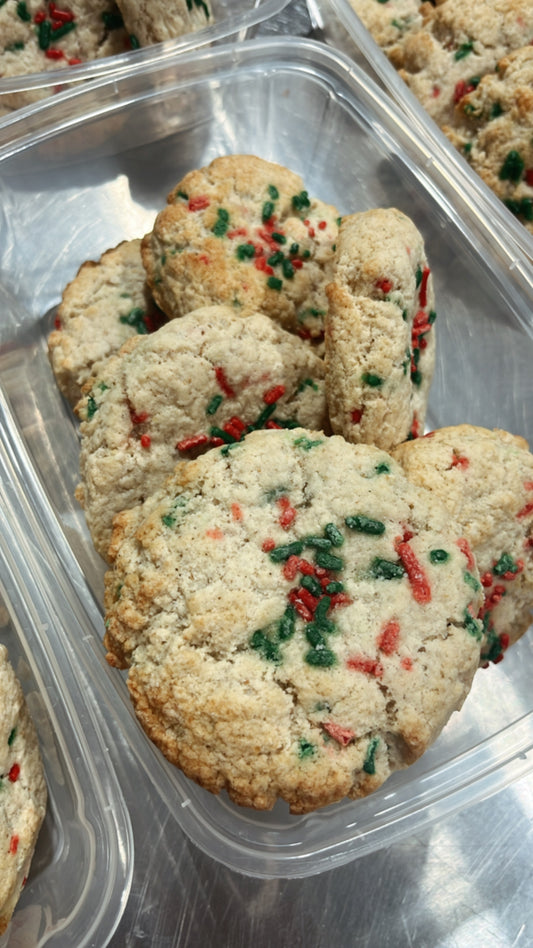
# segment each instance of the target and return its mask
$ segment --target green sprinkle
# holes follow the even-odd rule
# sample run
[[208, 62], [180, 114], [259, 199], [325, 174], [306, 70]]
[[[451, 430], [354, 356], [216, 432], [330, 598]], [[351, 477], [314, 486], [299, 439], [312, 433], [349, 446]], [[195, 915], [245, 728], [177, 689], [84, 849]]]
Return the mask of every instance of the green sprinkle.
[[278, 199], [279, 197], [279, 192], [276, 186], [271, 184], [268, 187], [268, 191], [270, 198], [274, 201]]
[[336, 662], [336, 657], [333, 651], [324, 647], [317, 647], [308, 651], [305, 657], [305, 661], [310, 665], [314, 667], [332, 667]]
[[501, 576], [508, 572], [514, 573], [518, 572], [518, 565], [510, 554], [506, 553], [503, 553], [497, 563], [493, 567], [493, 572], [497, 575]]
[[433, 564], [438, 564], [446, 562], [450, 559], [450, 554], [446, 550], [442, 549], [435, 549], [430, 551], [429, 556], [430, 562]]
[[253, 634], [250, 640], [250, 644], [252, 648], [260, 653], [261, 657], [276, 664], [280, 664], [282, 660], [281, 652], [277, 643], [273, 642], [262, 630], [256, 630]]
[[255, 255], [255, 246], [251, 243], [247, 243], [238, 245], [236, 249], [236, 255], [239, 260], [252, 259]]
[[314, 391], [318, 391], [318, 386], [315, 380], [311, 378], [306, 378], [299, 383], [298, 389], [298, 393], [301, 393], [307, 387], [311, 387]]
[[301, 582], [301, 586], [310, 592], [314, 596], [319, 598], [322, 594], [322, 588], [320, 582], [314, 576], [308, 575], [303, 575]]
[[232, 435], [217, 426], [211, 426], [210, 431], [210, 436], [215, 438], [219, 438], [223, 441], [228, 444], [234, 443], [237, 439]]
[[332, 544], [331, 540], [327, 537], [315, 535], [311, 535], [305, 538], [305, 545], [314, 549], [328, 551], [331, 549]]
[[416, 285], [417, 289], [420, 285], [422, 280], [423, 273], [423, 270], [420, 264], [417, 268], [416, 273]]
[[325, 648], [327, 640], [326, 639], [321, 628], [315, 623], [309, 623], [306, 627], [305, 632], [306, 638], [310, 645], [315, 649], [319, 647]]
[[464, 577], [465, 583], [470, 586], [475, 590], [473, 591], [478, 591], [481, 587], [480, 583], [474, 575], [468, 571], [464, 571]]
[[316, 553], [316, 561], [317, 565], [325, 569], [335, 571], [341, 571], [344, 567], [344, 562], [342, 558], [326, 552], [320, 551]]
[[282, 262], [282, 268], [283, 276], [287, 279], [293, 279], [295, 271], [293, 266], [289, 259], [284, 258]]
[[419, 386], [421, 385], [423, 378], [421, 371], [416, 369], [411, 372], [411, 380], [414, 385]]
[[87, 414], [87, 420], [91, 420], [98, 409], [98, 404], [92, 394], [89, 394], [87, 401], [87, 406], [86, 410]]
[[40, 49], [44, 51], [48, 49], [50, 44], [52, 30], [50, 20], [43, 20], [38, 26], [38, 44]]
[[483, 632], [482, 624], [477, 620], [465, 609], [464, 618], [465, 630], [478, 641], [481, 640]]
[[310, 202], [307, 191], [303, 189], [299, 194], [292, 196], [292, 204], [295, 209], [300, 212], [310, 207]]
[[14, 727], [11, 731], [8, 738], [8, 746], [12, 745], [15, 739], [16, 733], [16, 727]]
[[533, 198], [521, 198], [520, 205], [520, 209], [519, 213], [529, 222], [533, 221]]
[[326, 618], [331, 604], [331, 600], [329, 596], [323, 596], [320, 600], [316, 607], [314, 615], [314, 620], [317, 625], [325, 631], [332, 632], [335, 628], [335, 624]]
[[271, 255], [267, 260], [268, 265], [272, 266], [276, 266], [284, 261], [284, 255], [282, 251], [277, 251]]
[[270, 235], [272, 240], [281, 245], [282, 245], [286, 244], [287, 240], [286, 236], [281, 233], [277, 232], [274, 232]]
[[5, 47], [5, 52], [17, 52], [23, 50], [25, 46], [24, 42], [19, 41]]
[[262, 221], [265, 222], [271, 218], [274, 211], [274, 205], [271, 201], [267, 201], [263, 203], [262, 212]]
[[56, 29], [54, 29], [52, 34], [51, 39], [54, 42], [59, 39], [66, 35], [73, 30], [76, 29], [77, 24], [73, 21], [69, 21], [64, 23]]
[[495, 102], [491, 109], [489, 118], [492, 120], [497, 118], [503, 114], [503, 108], [499, 102]]
[[214, 415], [223, 401], [223, 396], [219, 394], [215, 394], [210, 401], [206, 409], [206, 415]]
[[383, 535], [385, 532], [385, 525], [383, 522], [372, 519], [363, 515], [346, 516], [345, 521], [346, 525], [352, 530], [370, 535], [377, 536]]
[[322, 439], [316, 440], [312, 440], [304, 436], [302, 436], [294, 440], [293, 444], [298, 447], [301, 447], [303, 450], [308, 451], [322, 444]]
[[17, 16], [24, 22], [29, 22], [31, 19], [31, 15], [27, 8], [27, 4], [22, 0], [17, 3], [16, 10]]
[[379, 579], [391, 580], [394, 579], [401, 579], [405, 573], [404, 567], [398, 562], [390, 561], [377, 557], [372, 562], [370, 568], [370, 572], [373, 577]]
[[457, 61], [467, 57], [473, 50], [473, 43], [471, 40], [460, 45], [456, 51], [453, 58]]
[[310, 742], [305, 739], [301, 738], [299, 741], [298, 755], [300, 759], [305, 759], [313, 756], [316, 752], [316, 745]]
[[292, 541], [294, 542], [276, 547], [269, 552], [270, 559], [276, 563], [285, 561], [289, 559], [289, 557], [293, 555], [300, 556], [303, 550], [303, 543], [300, 541]]
[[271, 289], [279, 292], [282, 288], [283, 283], [282, 280], [273, 276], [269, 276], [267, 280], [267, 286]]
[[138, 39], [134, 34], [130, 34], [129, 37], [130, 43], [132, 50], [135, 50], [140, 48], [140, 43]]
[[295, 242], [293, 242], [290, 247], [289, 250], [289, 254], [293, 256], [297, 255], [299, 251], [299, 244]]
[[379, 375], [367, 372], [362, 374], [361, 379], [363, 383], [375, 388], [376, 387], [380, 387], [383, 383], [383, 379]]
[[370, 775], [375, 775], [375, 754], [380, 741], [378, 737], [374, 737], [369, 743], [363, 766], [363, 770]]
[[285, 641], [290, 638], [291, 638], [295, 630], [295, 623], [296, 613], [294, 608], [292, 605], [288, 605], [279, 623], [278, 630], [278, 637], [280, 641]]
[[333, 595], [337, 593], [340, 593], [344, 591], [344, 583], [336, 581], [332, 581], [326, 585], [325, 590], [327, 594]]
[[338, 547], [342, 546], [344, 542], [344, 536], [338, 528], [334, 523], [327, 523], [324, 529], [324, 533], [333, 546]]
[[148, 331], [145, 320], [145, 310], [140, 307], [134, 307], [130, 312], [119, 317], [119, 321], [136, 329], [138, 334], [147, 334]]
[[223, 208], [219, 208], [217, 212], [217, 219], [211, 231], [218, 237], [222, 237], [226, 235], [229, 226], [230, 216], [228, 211]]
[[181, 190], [177, 190], [177, 196], [184, 200], [188, 201], [189, 199], [189, 195], [185, 192]]
[[375, 473], [378, 475], [386, 473], [390, 473], [390, 467], [388, 463], [384, 462], [383, 462], [375, 466]]
[[513, 149], [507, 155], [499, 173], [500, 180], [509, 180], [515, 183], [520, 179], [524, 170], [525, 164], [521, 156], [518, 151]]

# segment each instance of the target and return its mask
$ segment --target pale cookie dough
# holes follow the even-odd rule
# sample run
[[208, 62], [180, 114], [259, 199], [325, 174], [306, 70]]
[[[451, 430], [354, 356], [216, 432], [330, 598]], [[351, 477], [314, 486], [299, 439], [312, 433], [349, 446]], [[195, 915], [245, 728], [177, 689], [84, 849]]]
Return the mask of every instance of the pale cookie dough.
[[213, 22], [213, 16], [210, 4], [207, 0], [118, 0], [118, 5], [122, 13], [125, 25], [129, 33], [133, 35], [141, 46], [145, 46], [162, 41], [170, 40], [177, 37], [200, 30]]
[[408, 86], [439, 126], [453, 123], [455, 105], [466, 91], [473, 78], [479, 80], [484, 74], [493, 71], [498, 61], [513, 50], [526, 45], [533, 40], [533, 5], [530, 0], [465, 0], [447, 0], [435, 7], [425, 5], [425, 21], [423, 27], [415, 33], [407, 34], [404, 41], [396, 47], [397, 53], [394, 63]]
[[528, 45], [511, 53], [498, 63], [495, 71], [484, 76], [458, 103], [453, 127], [443, 127], [444, 131], [458, 150], [462, 152], [472, 167], [492, 190], [529, 230], [533, 232], [533, 46]]
[[[45, 73], [51, 70], [66, 69], [86, 60], [98, 59], [124, 52], [132, 47], [116, 4], [110, 0], [66, 0], [55, 4], [46, 0], [6, 0], [0, 7], [0, 80], [13, 77]], [[38, 90], [1, 95], [0, 105], [12, 109], [18, 108], [40, 97]]]
[[308, 344], [281, 329], [260, 313], [243, 320], [228, 307], [212, 306], [170, 322], [150, 336], [132, 338], [105, 367], [76, 409], [81, 420], [80, 483], [75, 495], [83, 506], [95, 548], [106, 558], [113, 518], [117, 513], [142, 501], [171, 472], [179, 459], [192, 457], [214, 445], [231, 445], [253, 427], [304, 426], [325, 427], [326, 415], [323, 363]]
[[447, 509], [434, 496], [409, 482], [398, 464], [385, 451], [306, 429], [255, 431], [229, 449], [213, 449], [194, 461], [180, 463], [165, 485], [141, 506], [122, 513], [115, 521], [112, 568], [106, 575], [106, 643], [111, 664], [129, 668], [128, 685], [140, 723], [167, 757], [202, 786], [215, 793], [225, 789], [235, 803], [267, 810], [281, 797], [299, 814], [348, 797], [360, 797], [378, 788], [393, 770], [410, 764], [422, 754], [466, 697], [479, 661], [481, 625], [475, 618], [482, 601], [477, 571]]
[[37, 736], [26, 705], [20, 684], [8, 659], [7, 649], [0, 644], [0, 935], [4, 933], [8, 926], [28, 874], [39, 831], [45, 816], [47, 793]]
[[48, 346], [51, 365], [61, 392], [73, 405], [80, 399], [82, 388], [89, 378], [100, 370], [105, 362], [129, 337], [155, 331], [166, 319], [151, 298], [146, 282], [140, 254], [140, 240], [122, 241], [117, 247], [105, 252], [98, 261], [88, 261], [81, 266], [76, 276], [64, 290], [55, 321], [56, 329], [49, 335]]
[[500, 430], [491, 430], [468, 425], [460, 425], [437, 430], [417, 441], [398, 446], [392, 453], [411, 481], [430, 490], [445, 503], [454, 519], [461, 525], [477, 562], [485, 597], [480, 614], [484, 629], [481, 657], [482, 662], [501, 660], [505, 650], [525, 633], [532, 620], [533, 598], [533, 458], [524, 439]]
[[344, 436], [348, 441], [373, 443], [387, 450], [409, 437], [413, 438], [423, 433], [427, 402], [435, 362], [435, 303], [432, 277], [425, 253], [423, 238], [411, 220], [397, 209], [377, 209], [343, 217], [337, 241], [333, 282], [327, 288], [329, 307], [326, 323], [326, 389], [330, 419], [333, 431]]
[[158, 214], [152, 231], [143, 239], [142, 254], [150, 287], [157, 303], [169, 317], [182, 316], [196, 308], [214, 303], [230, 304], [242, 316], [261, 311], [288, 329], [306, 337], [321, 338], [326, 307], [325, 285], [330, 279], [333, 254], [338, 228], [338, 210], [309, 196], [300, 177], [282, 166], [248, 155], [232, 155], [215, 159], [208, 167], [188, 173], [167, 197], [167, 207]]

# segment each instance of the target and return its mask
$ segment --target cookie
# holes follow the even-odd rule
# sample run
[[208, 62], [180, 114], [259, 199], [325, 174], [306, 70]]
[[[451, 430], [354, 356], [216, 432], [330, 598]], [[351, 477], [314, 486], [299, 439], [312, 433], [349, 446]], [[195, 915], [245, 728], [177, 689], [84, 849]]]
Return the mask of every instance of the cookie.
[[471, 166], [494, 192], [529, 230], [533, 232], [533, 47], [528, 45], [511, 53], [499, 62], [495, 70], [472, 83], [457, 105], [453, 128], [449, 126], [442, 128], [454, 145], [464, 155]]
[[82, 264], [76, 276], [65, 289], [56, 315], [55, 328], [48, 338], [49, 356], [58, 387], [73, 406], [80, 399], [82, 387], [92, 375], [97, 373], [109, 357], [117, 352], [121, 345], [132, 336], [148, 333], [159, 327], [166, 319], [152, 300], [147, 287], [140, 252], [140, 240], [122, 241], [117, 247], [105, 252], [98, 261], [89, 261]]
[[468, 424], [436, 430], [418, 441], [399, 445], [392, 453], [411, 481], [428, 489], [445, 503], [454, 519], [461, 525], [479, 567], [485, 600], [480, 613], [484, 629], [481, 657], [482, 662], [499, 661], [507, 648], [524, 635], [532, 620], [533, 598], [533, 458], [524, 439], [500, 430], [490, 430]]
[[431, 493], [410, 483], [391, 456], [373, 445], [351, 445], [342, 438], [304, 429], [255, 431], [229, 449], [216, 447], [194, 461], [180, 463], [164, 485], [143, 504], [116, 517], [112, 549], [113, 565], [106, 575], [106, 643], [110, 664], [129, 668], [128, 685], [138, 718], [147, 734], [184, 773], [214, 793], [225, 789], [235, 803], [265, 810], [282, 797], [297, 814], [349, 797], [360, 797], [378, 788], [392, 771], [410, 764], [422, 754], [466, 696], [479, 661], [481, 625], [474, 617], [482, 601], [477, 573], [464, 540], [445, 507]]
[[[46, 72], [51, 70], [66, 69], [79, 63], [121, 53], [131, 48], [131, 43], [115, 3], [110, 0], [69, 0], [65, 3], [57, 4], [44, 0], [5, 0], [0, 6], [0, 79]], [[2, 96], [2, 107], [17, 108], [36, 100], [40, 93], [27, 91]]]
[[27, 708], [20, 684], [8, 659], [7, 649], [0, 644], [0, 935], [4, 933], [8, 926], [28, 874], [38, 834], [45, 816], [47, 793], [37, 736]]
[[422, 0], [376, 0], [350, 0], [350, 5], [377, 44], [388, 54], [395, 48], [398, 42], [403, 40], [408, 33], [415, 32], [422, 26], [423, 19], [421, 14]]
[[455, 104], [464, 94], [471, 82], [494, 70], [498, 61], [513, 50], [525, 46], [533, 40], [533, 6], [529, 0], [471, 0], [466, 4], [461, 0], [446, 0], [435, 7], [424, 6], [424, 25], [415, 33], [408, 33], [403, 42], [397, 46], [394, 63], [411, 90], [439, 126], [453, 124]]
[[309, 196], [300, 177], [282, 166], [248, 155], [232, 155], [217, 158], [207, 167], [188, 173], [167, 197], [167, 207], [158, 214], [152, 232], [143, 239], [142, 254], [149, 285], [157, 303], [169, 317], [181, 316], [198, 307], [213, 304], [228, 304], [242, 315], [262, 311], [289, 330], [308, 337], [321, 338], [326, 305], [325, 286], [329, 281], [338, 226], [338, 213], [335, 208]]
[[86, 518], [96, 549], [106, 558], [113, 518], [118, 512], [141, 502], [173, 469], [179, 458], [192, 458], [214, 445], [234, 445], [252, 428], [305, 425], [319, 427], [326, 425], [326, 412], [323, 363], [307, 343], [281, 329], [261, 313], [243, 319], [228, 307], [212, 306], [171, 321], [150, 336], [132, 338], [98, 376], [76, 410], [81, 420], [80, 484], [75, 494], [85, 510]]
[[427, 260], [422, 236], [409, 218], [396, 209], [377, 209], [343, 217], [336, 246], [334, 281], [326, 287], [329, 304], [325, 341], [326, 363], [326, 390], [330, 420], [333, 431], [352, 442], [373, 443], [387, 450], [408, 437], [416, 437], [423, 432], [427, 402], [435, 361], [435, 304], [432, 275]]
[[159, 0], [152, 2], [148, 0], [118, 0], [118, 5], [121, 11], [127, 31], [135, 37], [140, 46], [145, 46], [171, 39], [200, 30], [213, 22], [213, 16], [210, 4], [207, 0]]

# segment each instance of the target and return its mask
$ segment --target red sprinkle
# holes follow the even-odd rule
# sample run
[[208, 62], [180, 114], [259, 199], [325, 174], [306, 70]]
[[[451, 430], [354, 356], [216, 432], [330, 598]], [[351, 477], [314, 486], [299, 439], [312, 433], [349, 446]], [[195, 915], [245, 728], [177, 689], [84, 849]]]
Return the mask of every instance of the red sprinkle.
[[402, 658], [400, 663], [403, 669], [408, 670], [408, 671], [412, 670], [413, 664], [412, 660], [410, 657], [406, 656]]
[[56, 318], [54, 320], [54, 328], [57, 330], [61, 330], [62, 328], [62, 326], [60, 318], [56, 316]]
[[46, 18], [46, 13], [43, 11], [39, 11], [35, 14], [34, 19], [34, 23], [39, 24], [43, 22]]
[[11, 768], [8, 774], [8, 779], [13, 783], [17, 781], [19, 777], [20, 773], [20, 766], [18, 763], [14, 763]]
[[139, 412], [130, 411], [130, 417], [132, 424], [137, 425], [142, 424], [147, 421], [149, 417], [149, 413], [147, 411]]
[[351, 415], [351, 421], [353, 424], [357, 424], [360, 422], [363, 415], [363, 408], [357, 408], [352, 410]]
[[392, 281], [386, 278], [383, 278], [375, 282], [376, 287], [381, 290], [384, 294], [388, 294], [392, 290], [393, 286]]
[[233, 416], [229, 421], [224, 424], [223, 429], [225, 432], [237, 440], [240, 440], [246, 428], [246, 424], [237, 416]]
[[234, 520], [239, 521], [243, 520], [243, 513], [241, 505], [237, 502], [231, 503], [231, 513]]
[[71, 11], [58, 9], [54, 3], [50, 1], [49, 6], [50, 14], [53, 20], [57, 20], [61, 22], [70, 22], [74, 19], [74, 15]]
[[436, 86], [433, 86], [432, 90], [432, 94], [431, 92], [433, 98], [437, 98], [440, 95], [441, 91], [440, 87]]
[[262, 546], [262, 551], [265, 552], [269, 552], [275, 548], [276, 544], [273, 538], [267, 538], [263, 541]]
[[226, 376], [225, 371], [223, 367], [215, 367], [215, 374], [217, 382], [223, 393], [229, 398], [235, 398], [235, 392], [229, 383]]
[[258, 256], [254, 258], [254, 264], [255, 268], [262, 272], [266, 273], [268, 275], [272, 275], [274, 272], [273, 268], [267, 262], [265, 256]]
[[321, 726], [333, 739], [343, 746], [346, 746], [354, 740], [356, 735], [354, 731], [348, 728], [346, 728], [333, 722], [322, 722]]
[[419, 290], [419, 302], [421, 307], [427, 307], [427, 285], [430, 273], [430, 268], [426, 266], [423, 271], [420, 285]]
[[11, 855], [15, 855], [18, 849], [19, 841], [19, 836], [14, 833], [11, 838], [9, 846], [9, 852]]
[[263, 401], [268, 405], [274, 404], [276, 402], [284, 395], [285, 391], [285, 386], [280, 384], [280, 385], [275, 386], [263, 394]]
[[246, 236], [248, 230], [244, 227], [239, 227], [227, 232], [226, 235], [229, 239], [239, 236]]
[[456, 542], [458, 546], [462, 553], [466, 556], [468, 569], [471, 571], [474, 571], [476, 567], [476, 562], [475, 560], [469, 544], [466, 538], [459, 538]]
[[371, 675], [377, 678], [381, 678], [383, 674], [383, 667], [378, 660], [363, 656], [354, 656], [346, 660], [346, 664], [348, 668]]
[[393, 654], [397, 649], [400, 632], [400, 628], [399, 623], [395, 620], [390, 620], [384, 627], [379, 634], [377, 643], [379, 649], [387, 655]]
[[318, 600], [314, 600], [314, 604], [311, 609], [305, 604], [300, 596], [300, 592], [309, 592], [306, 590], [294, 589], [289, 592], [289, 600], [303, 620], [309, 623], [313, 617], [313, 611]]
[[206, 536], [213, 539], [218, 539], [216, 540], [222, 539], [224, 535], [222, 530], [217, 527], [213, 528], [206, 529]]
[[481, 583], [483, 587], [488, 588], [492, 585], [493, 580], [493, 576], [491, 572], [487, 570], [481, 577]]
[[517, 518], [521, 518], [526, 516], [533, 512], [533, 502], [529, 502], [516, 514]]
[[320, 222], [319, 220], [318, 227], [321, 231], [322, 230], [326, 229], [327, 226], [327, 222], [325, 220], [321, 220]]
[[407, 542], [399, 538], [394, 542], [395, 549], [407, 573], [414, 599], [420, 604], [428, 604], [431, 600], [431, 588], [427, 577], [414, 552]]
[[64, 53], [61, 49], [55, 48], [48, 48], [45, 52], [46, 57], [52, 60], [59, 60], [64, 58]]
[[189, 211], [195, 212], [201, 210], [206, 209], [210, 204], [210, 199], [206, 196], [198, 196], [189, 199], [188, 206]]
[[146, 449], [150, 447], [151, 443], [151, 437], [147, 434], [146, 433], [141, 435], [140, 442], [141, 446]]
[[200, 434], [183, 439], [177, 442], [175, 446], [176, 449], [181, 452], [187, 451], [205, 444], [210, 440], [206, 434], [200, 433]]
[[279, 523], [283, 529], [289, 529], [296, 517], [296, 509], [291, 504], [288, 497], [280, 497], [277, 502], [277, 504], [281, 511], [279, 518]]
[[454, 452], [452, 458], [452, 467], [459, 466], [465, 469], [469, 466], [469, 460], [466, 456], [462, 456], [458, 455]]
[[[352, 604], [353, 600], [345, 593], [341, 592], [339, 593], [334, 593], [330, 598], [330, 609], [334, 609], [334, 608]], [[329, 577], [326, 580], [322, 582], [323, 587], [329, 583]]]

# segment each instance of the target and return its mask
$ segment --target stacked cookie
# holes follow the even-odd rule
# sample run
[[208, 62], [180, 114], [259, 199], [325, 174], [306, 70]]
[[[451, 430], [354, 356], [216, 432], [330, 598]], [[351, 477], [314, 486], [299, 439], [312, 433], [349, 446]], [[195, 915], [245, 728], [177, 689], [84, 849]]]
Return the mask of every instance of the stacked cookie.
[[282, 797], [296, 814], [377, 789], [392, 772], [417, 760], [464, 701], [478, 666], [498, 659], [527, 629], [533, 594], [533, 459], [523, 439], [466, 425], [422, 436], [435, 356], [435, 299], [423, 238], [411, 220], [393, 207], [345, 215], [310, 195], [299, 175], [255, 156], [225, 156], [185, 176], [170, 194], [148, 235], [83, 266], [64, 294], [50, 342], [51, 363], [62, 391], [75, 405], [81, 423], [80, 484], [77, 491], [95, 547], [107, 561], [105, 643], [110, 664], [128, 670], [128, 685], [139, 721], [149, 736], [183, 772], [213, 793], [224, 789], [237, 804], [264, 809]]
[[38, 834], [45, 816], [47, 793], [37, 736], [25, 702], [21, 686], [8, 659], [7, 649], [0, 644], [0, 935], [5, 932], [27, 878]]
[[[143, 0], [75, 0], [57, 4], [49, 0], [5, 0], [0, 6], [0, 79], [42, 73], [52, 70], [68, 68], [89, 60], [99, 59], [199, 30], [212, 22], [212, 14], [208, 0], [173, 0], [167, 3], [151, 4]], [[1, 105], [2, 111], [18, 108], [45, 95], [42, 91], [26, 92], [3, 95]]]
[[533, 100], [531, 80], [533, 65], [533, 7], [528, 0], [472, 0], [467, 5], [459, 0], [444, 0], [436, 5], [414, 2], [404, 11], [405, 0], [386, 0], [385, 4], [370, 0], [351, 0], [352, 7], [429, 114], [487, 184], [529, 230], [533, 230]]

